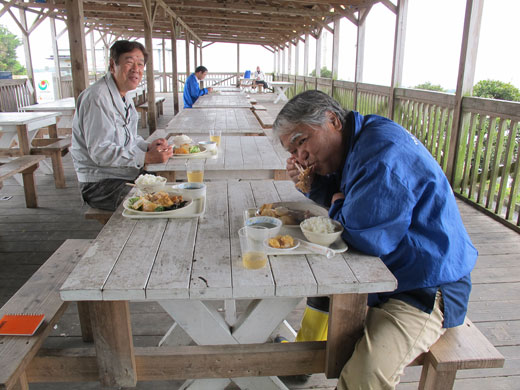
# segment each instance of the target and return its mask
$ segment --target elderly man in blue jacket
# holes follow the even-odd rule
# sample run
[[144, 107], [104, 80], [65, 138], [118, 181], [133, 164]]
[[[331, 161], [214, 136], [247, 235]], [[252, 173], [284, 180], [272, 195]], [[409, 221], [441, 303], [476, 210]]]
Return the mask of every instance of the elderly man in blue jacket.
[[[337, 389], [394, 389], [405, 367], [437, 341], [447, 328], [461, 325], [464, 320], [471, 288], [470, 273], [476, 263], [477, 253], [463, 225], [451, 187], [439, 165], [424, 146], [411, 134], [398, 124], [386, 118], [375, 115], [363, 116], [357, 112], [344, 110], [334, 99], [319, 91], [307, 91], [291, 99], [280, 112], [272, 128], [282, 144], [292, 155], [287, 161], [287, 171], [293, 181], [298, 183], [297, 163], [311, 171], [311, 185], [307, 196], [329, 209], [329, 216], [344, 225], [342, 237], [351, 246], [365, 253], [380, 257], [398, 281], [398, 289], [390, 293], [370, 294], [368, 300], [369, 307], [363, 335], [356, 345], [354, 353], [342, 370]], [[302, 330], [305, 324], [306, 309], [302, 323]]]
[[212, 92], [213, 88], [206, 88], [200, 89], [199, 85], [199, 81], [203, 80], [206, 76], [208, 72], [207, 68], [203, 66], [198, 66], [195, 70], [186, 80], [184, 88], [183, 98], [184, 104], [184, 108], [192, 108], [193, 105], [199, 97]]

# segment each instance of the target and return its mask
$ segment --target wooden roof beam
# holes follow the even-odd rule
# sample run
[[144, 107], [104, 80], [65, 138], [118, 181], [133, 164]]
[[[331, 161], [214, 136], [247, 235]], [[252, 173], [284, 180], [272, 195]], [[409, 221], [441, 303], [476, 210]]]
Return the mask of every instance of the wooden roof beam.
[[166, 13], [167, 13], [179, 24], [194, 38], [200, 42], [198, 43], [202, 43], [202, 41], [184, 21], [180, 18], [177, 15], [163, 0], [156, 0], [158, 4], [160, 4], [164, 9]]

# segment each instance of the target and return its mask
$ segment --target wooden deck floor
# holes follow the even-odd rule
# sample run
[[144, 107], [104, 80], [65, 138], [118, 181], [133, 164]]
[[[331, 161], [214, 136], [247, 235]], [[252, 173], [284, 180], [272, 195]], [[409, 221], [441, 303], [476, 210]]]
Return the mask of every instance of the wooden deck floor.
[[[458, 202], [467, 229], [480, 253], [476, 268], [472, 273], [473, 287], [469, 309], [470, 318], [506, 358], [505, 368], [501, 369], [470, 370], [459, 372], [455, 386], [456, 390], [493, 389], [514, 390], [520, 387], [520, 235], [507, 228], [468, 205]], [[64, 158], [67, 185], [66, 189], [55, 189], [52, 176], [37, 174], [37, 188], [41, 207], [37, 209], [25, 209], [23, 190], [13, 179], [7, 180], [0, 192], [0, 196], [13, 196], [10, 200], [0, 201], [0, 305], [4, 304], [9, 298], [52, 253], [68, 238], [95, 238], [102, 227], [97, 221], [85, 221], [83, 214], [85, 210], [81, 200], [71, 160], [69, 155]], [[171, 321], [158, 305], [136, 303], [131, 305], [135, 345], [150, 345], [159, 341], [161, 332], [167, 331]], [[81, 346], [79, 325], [73, 304], [62, 319], [47, 342], [47, 346]], [[65, 383], [61, 384], [31, 384], [31, 389], [48, 390], [100, 390], [99, 383]], [[336, 380], [327, 380], [323, 375], [313, 375], [306, 384], [297, 384], [287, 381], [289, 389], [334, 389]], [[398, 389], [402, 390], [417, 389], [420, 367], [406, 370]], [[138, 383], [137, 389], [174, 390], [180, 387], [181, 381], [170, 382]], [[253, 96], [275, 116], [282, 104], [272, 105], [272, 95], [267, 94]], [[303, 308], [302, 304], [290, 315], [289, 322], [297, 327]], [[171, 95], [163, 95], [167, 97], [164, 112], [169, 113], [173, 112]], [[165, 128], [172, 115], [160, 117], [159, 128]]]

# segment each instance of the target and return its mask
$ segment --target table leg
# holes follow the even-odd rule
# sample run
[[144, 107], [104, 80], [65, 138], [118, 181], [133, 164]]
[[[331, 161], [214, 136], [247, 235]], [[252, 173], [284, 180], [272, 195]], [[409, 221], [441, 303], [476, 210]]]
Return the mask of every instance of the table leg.
[[[179, 300], [159, 301], [159, 303], [165, 310], [188, 334], [198, 345], [219, 345], [230, 344], [263, 343], [276, 328], [301, 300], [301, 298], [272, 299], [256, 300], [252, 302], [238, 320], [232, 331], [217, 309], [200, 301], [183, 301]], [[241, 388], [255, 390], [284, 390], [288, 388], [276, 377], [250, 377], [246, 378], [229, 378]], [[197, 387], [184, 387], [190, 389], [219, 389], [224, 382], [221, 378], [212, 383], [213, 379], [206, 379], [200, 386], [208, 384], [214, 385], [214, 387], [199, 387], [198, 379], [185, 385]]]
[[277, 104], [283, 94], [283, 93], [279, 86], [275, 86], [275, 91], [277, 96], [276, 97], [275, 101], [272, 103]]
[[26, 125], [17, 125], [17, 130], [18, 142], [21, 154], [22, 155], [28, 155], [30, 154], [30, 150], [29, 137], [28, 130]]
[[88, 303], [92, 324], [92, 331], [94, 338], [101, 385], [107, 387], [135, 387], [137, 381], [136, 366], [130, 320], [130, 315], [128, 301], [92, 301]]
[[331, 296], [329, 308], [329, 321], [326, 351], [326, 356], [325, 375], [329, 378], [337, 378], [345, 364], [352, 354], [357, 340], [362, 336], [365, 320], [367, 308], [367, 294], [342, 294]]
[[49, 138], [53, 138], [56, 139], [58, 138], [58, 134], [57, 125], [58, 124], [48, 125], [48, 130]]

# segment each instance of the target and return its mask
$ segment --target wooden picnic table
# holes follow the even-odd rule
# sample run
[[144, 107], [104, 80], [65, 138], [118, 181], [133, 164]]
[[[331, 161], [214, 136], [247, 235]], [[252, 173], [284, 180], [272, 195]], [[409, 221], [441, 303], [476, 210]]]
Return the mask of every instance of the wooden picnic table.
[[[286, 180], [286, 161], [289, 155], [278, 142], [274, 142], [264, 136], [226, 136], [221, 136], [221, 143], [217, 156], [204, 157], [206, 162], [205, 167], [204, 178], [209, 180], [230, 179], [239, 179], [243, 180], [254, 179], [267, 179]], [[170, 181], [186, 178], [185, 158], [181, 157], [169, 158], [167, 163], [145, 165], [145, 169], [158, 175], [165, 177]], [[208, 135], [190, 136], [196, 142], [210, 139]]]
[[[60, 112], [49, 111], [51, 112], [32, 112], [0, 113], [0, 157], [12, 157], [35, 154], [43, 154], [51, 157], [52, 163], [52, 168], [43, 160], [40, 165], [45, 173], [53, 173], [55, 182], [56, 188], [65, 188], [65, 178], [63, 166], [61, 158], [63, 153], [67, 152], [70, 145], [70, 136], [63, 139], [58, 138], [57, 124], [57, 117], [60, 116]], [[45, 139], [35, 138], [41, 128], [47, 128], [49, 137]], [[23, 185], [19, 179], [15, 177], [20, 184]]]
[[75, 99], [72, 97], [70, 97], [49, 102], [45, 102], [22, 107], [21, 110], [28, 112], [59, 112], [60, 114], [57, 118], [57, 124], [58, 132], [62, 134], [71, 134], [72, 128], [72, 122], [75, 111]]
[[197, 99], [192, 108], [196, 109], [201, 108], [251, 108], [251, 104], [243, 94], [237, 95], [211, 93], [202, 96]]
[[250, 109], [244, 108], [207, 108], [209, 109], [184, 110], [174, 117], [168, 124], [166, 128], [167, 132], [183, 133], [188, 135], [195, 134], [207, 134], [209, 130], [221, 130], [223, 134], [228, 135], [263, 134], [263, 130], [259, 122]]
[[[207, 183], [206, 213], [197, 218], [169, 219], [131, 219], [123, 217], [121, 206], [113, 215], [63, 285], [60, 292], [63, 300], [85, 302], [89, 310], [95, 345], [95, 357], [88, 351], [79, 350], [59, 359], [60, 368], [71, 380], [100, 380], [103, 386], [134, 387], [138, 378], [145, 381], [195, 378], [194, 388], [224, 389], [232, 380], [241, 388], [270, 389], [288, 389], [275, 375], [291, 375], [307, 372], [325, 372], [328, 377], [337, 377], [362, 332], [366, 311], [367, 293], [390, 291], [396, 289], [396, 280], [379, 258], [365, 255], [351, 250], [328, 259], [323, 256], [310, 254], [269, 256], [268, 265], [256, 271], [243, 268], [237, 231], [243, 226], [243, 214], [246, 209], [277, 201], [312, 202], [295, 190], [293, 182], [254, 181], [250, 182], [220, 181]], [[331, 296], [328, 342], [264, 344], [271, 334], [302, 299], [308, 296]], [[128, 301], [158, 302], [174, 321], [171, 331], [181, 327], [197, 345], [180, 347], [171, 345], [134, 347]], [[242, 301], [247, 307], [237, 319], [221, 312], [213, 302], [221, 300], [228, 302]]]
[[[49, 127], [49, 138], [58, 138], [56, 125], [60, 112], [50, 112], [16, 112], [0, 113], [0, 132], [2, 135], [0, 138], [0, 156], [7, 156], [20, 155], [27, 155], [31, 153], [31, 142], [42, 127]], [[19, 148], [14, 153], [11, 147], [13, 141], [17, 143]]]
[[287, 102], [288, 100], [287, 96], [285, 94], [286, 90], [290, 87], [295, 85], [291, 82], [279, 81], [273, 81], [269, 83], [275, 90], [276, 98], [274, 101], [275, 105], [278, 101], [282, 100], [283, 102]]

